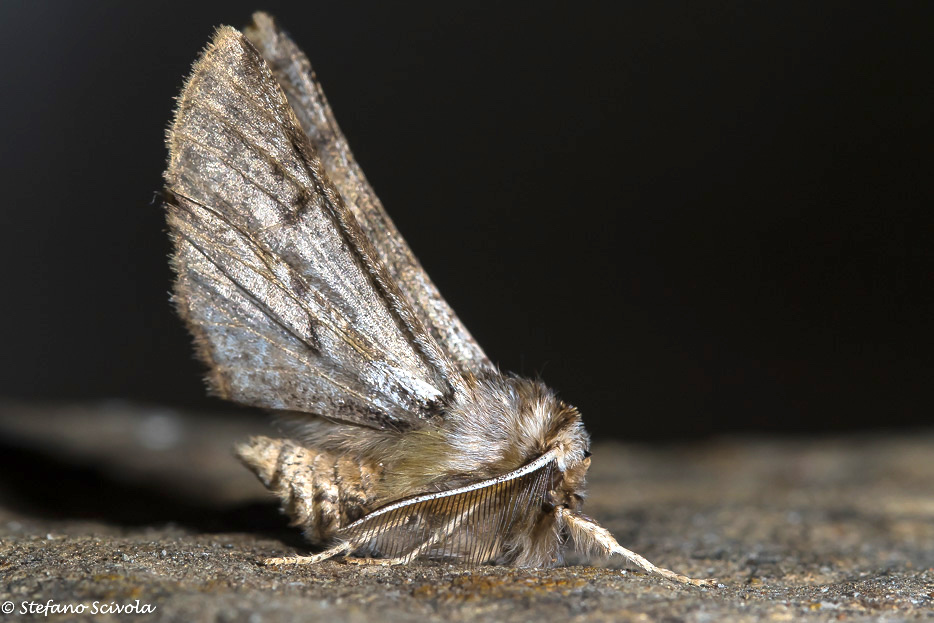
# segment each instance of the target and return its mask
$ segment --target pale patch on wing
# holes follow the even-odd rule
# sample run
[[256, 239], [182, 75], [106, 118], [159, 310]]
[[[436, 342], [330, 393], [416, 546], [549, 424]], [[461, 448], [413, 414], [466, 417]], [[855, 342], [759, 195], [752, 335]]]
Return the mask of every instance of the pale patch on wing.
[[197, 64], [180, 97], [175, 121], [168, 134], [170, 161], [166, 175], [168, 220], [176, 246], [174, 263], [178, 276], [175, 299], [198, 343], [201, 356], [211, 366], [210, 383], [221, 396], [251, 405], [307, 412], [379, 428], [411, 426], [433, 415], [442, 397], [455, 390], [462, 379], [397, 289], [329, 179], [281, 90], [256, 50], [234, 29], [222, 28]]

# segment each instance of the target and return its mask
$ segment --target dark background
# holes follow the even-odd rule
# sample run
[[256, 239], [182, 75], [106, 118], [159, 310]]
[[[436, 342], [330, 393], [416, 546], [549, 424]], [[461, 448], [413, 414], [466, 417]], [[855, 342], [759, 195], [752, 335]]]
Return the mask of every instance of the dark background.
[[595, 436], [653, 439], [738, 431], [810, 432], [927, 425], [932, 423], [934, 223], [932, 212], [932, 16], [918, 3], [753, 3], [533, 4], [300, 2], [299, 3], [1, 3], [0, 7], [2, 176], [3, 351], [0, 396], [21, 401], [90, 401], [112, 398], [218, 411], [224, 403], [205, 397], [187, 335], [168, 303], [168, 248], [160, 206], [152, 203], [165, 161], [163, 134], [184, 75], [218, 23], [244, 26], [254, 8], [272, 11], [310, 56], [357, 158], [389, 211], [432, 277], [486, 350], [503, 368], [541, 376], [579, 407]]

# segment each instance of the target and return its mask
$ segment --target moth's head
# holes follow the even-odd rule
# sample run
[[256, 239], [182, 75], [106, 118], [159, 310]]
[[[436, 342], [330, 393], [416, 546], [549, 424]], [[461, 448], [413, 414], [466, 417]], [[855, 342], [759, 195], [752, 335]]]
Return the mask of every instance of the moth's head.
[[561, 424], [553, 431], [551, 448], [555, 451], [557, 469], [554, 474], [552, 485], [545, 498], [546, 507], [554, 508], [561, 507], [576, 511], [580, 509], [584, 499], [585, 481], [586, 473], [591, 464], [590, 439], [583, 426], [580, 415], [576, 408], [560, 403], [566, 410], [565, 416], [557, 420]]
[[412, 493], [420, 493], [440, 482], [446, 487], [464, 485], [510, 473], [549, 453], [554, 458], [555, 497], [560, 503], [579, 504], [589, 460], [590, 441], [577, 409], [559, 399], [553, 391], [539, 381], [512, 376], [497, 375], [479, 380], [449, 407], [439, 428], [407, 434], [399, 450], [413, 455], [395, 465], [394, 473], [419, 471], [419, 479], [408, 487]]
[[581, 415], [578, 409], [559, 399], [555, 393], [539, 382], [512, 378], [518, 399], [516, 413], [522, 415], [518, 428], [523, 433], [514, 437], [523, 441], [521, 445], [525, 447], [526, 461], [549, 452], [553, 454], [556, 468], [553, 472], [551, 485], [546, 493], [544, 510], [549, 511], [559, 507], [577, 510], [581, 507], [584, 496], [586, 473], [590, 465], [590, 438], [583, 425]]

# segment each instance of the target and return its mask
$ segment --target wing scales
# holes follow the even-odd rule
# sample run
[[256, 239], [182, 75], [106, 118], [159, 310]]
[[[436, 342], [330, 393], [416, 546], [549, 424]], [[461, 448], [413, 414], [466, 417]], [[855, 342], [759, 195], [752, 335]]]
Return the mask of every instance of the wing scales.
[[391, 277], [406, 297], [421, 322], [462, 372], [477, 374], [494, 369], [491, 362], [463, 324], [440, 294], [394, 225], [357, 164], [342, 133], [306, 56], [266, 13], [255, 13], [253, 23], [244, 33], [258, 48], [269, 65], [292, 106], [301, 125], [315, 146], [331, 180], [356, 218]]
[[168, 220], [176, 245], [174, 263], [178, 276], [175, 299], [197, 340], [202, 357], [211, 366], [210, 385], [223, 397], [258, 406], [303, 411], [376, 427], [411, 427], [432, 414], [440, 399], [462, 382], [459, 373], [424, 328], [383, 267], [352, 214], [344, 206], [279, 87], [256, 50], [237, 31], [223, 27], [197, 64], [180, 98], [176, 119], [168, 135], [170, 160], [167, 172]]

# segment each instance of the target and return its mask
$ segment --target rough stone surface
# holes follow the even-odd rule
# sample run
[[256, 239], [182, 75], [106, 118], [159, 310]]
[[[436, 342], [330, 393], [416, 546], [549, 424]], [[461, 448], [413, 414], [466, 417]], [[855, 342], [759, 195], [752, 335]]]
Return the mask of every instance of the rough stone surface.
[[[331, 561], [314, 567], [264, 568], [261, 558], [305, 551], [299, 535], [288, 527], [261, 486], [230, 455], [234, 441], [265, 430], [262, 421], [241, 415], [209, 417], [115, 403], [77, 408], [44, 408], [10, 405], [0, 409], [0, 602], [12, 601], [16, 611], [2, 620], [27, 620], [22, 603], [88, 608], [84, 615], [50, 614], [46, 620], [325, 621], [576, 621], [917, 620], [934, 618], [934, 432], [811, 439], [734, 438], [665, 447], [606, 443], [595, 445], [587, 510], [615, 533], [621, 542], [659, 564], [690, 575], [718, 577], [720, 589], [687, 588], [629, 571], [623, 560], [582, 561], [554, 570], [419, 564], [406, 567], [361, 567]], [[138, 604], [155, 609], [149, 614], [93, 614], [90, 609]]]

